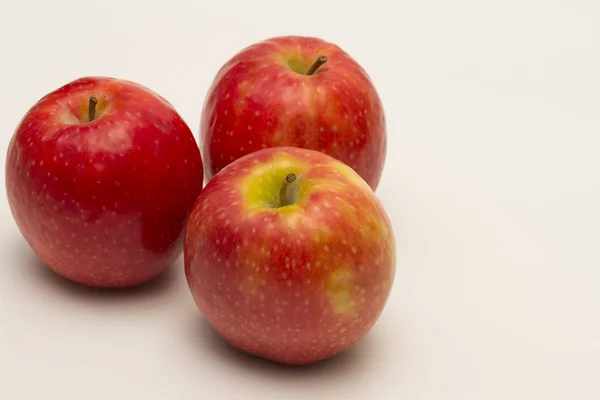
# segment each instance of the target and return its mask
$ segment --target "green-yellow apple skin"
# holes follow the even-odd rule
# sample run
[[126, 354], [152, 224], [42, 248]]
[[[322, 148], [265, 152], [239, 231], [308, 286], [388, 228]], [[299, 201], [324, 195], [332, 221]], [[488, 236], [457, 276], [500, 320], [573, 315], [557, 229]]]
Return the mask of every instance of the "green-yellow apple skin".
[[308, 364], [331, 357], [353, 346], [369, 332], [381, 315], [389, 297], [395, 275], [395, 241], [391, 223], [382, 205], [368, 184], [349, 166], [319, 151], [287, 147], [260, 149], [230, 164], [209, 181], [197, 200], [187, 223], [184, 244], [185, 276], [196, 305], [216, 332], [234, 347], [250, 354], [284, 364]]

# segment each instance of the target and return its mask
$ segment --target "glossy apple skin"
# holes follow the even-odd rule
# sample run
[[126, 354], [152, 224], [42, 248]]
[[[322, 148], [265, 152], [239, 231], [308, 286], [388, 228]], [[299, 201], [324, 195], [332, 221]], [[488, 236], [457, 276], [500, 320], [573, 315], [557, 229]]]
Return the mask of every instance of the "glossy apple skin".
[[[285, 364], [309, 364], [335, 355], [351, 347], [368, 333], [380, 316], [390, 293], [395, 274], [395, 242], [391, 224], [382, 205], [370, 188], [351, 168], [323, 153], [307, 149], [281, 147], [262, 150], [240, 158], [225, 168], [209, 181], [197, 200], [187, 225], [184, 249], [185, 274], [195, 303], [208, 322], [226, 341], [244, 352]], [[295, 173], [298, 197], [296, 204], [272, 209], [268, 204], [275, 197], [288, 173]]]
[[[81, 284], [98, 287], [126, 287], [141, 284], [157, 276], [174, 262], [182, 253], [184, 225], [203, 184], [203, 167], [199, 149], [191, 131], [170, 104], [158, 95], [136, 83], [105, 77], [86, 77], [74, 81], [46, 95], [29, 110], [16, 129], [8, 148], [6, 163], [6, 189], [11, 211], [20, 231], [33, 250], [49, 268], [64, 277]], [[88, 102], [91, 95], [99, 99], [96, 119], [87, 123]]]
[[[207, 180], [234, 160], [259, 149], [278, 146], [291, 146], [321, 151], [349, 165], [375, 190], [380, 180], [386, 156], [387, 141], [385, 116], [380, 98], [370, 78], [361, 66], [337, 45], [313, 37], [284, 36], [262, 41], [246, 48], [229, 60], [218, 72], [205, 100], [200, 127], [200, 139]], [[311, 76], [296, 72], [289, 67], [289, 60], [295, 59], [305, 70], [321, 55], [328, 56], [328, 61]]]

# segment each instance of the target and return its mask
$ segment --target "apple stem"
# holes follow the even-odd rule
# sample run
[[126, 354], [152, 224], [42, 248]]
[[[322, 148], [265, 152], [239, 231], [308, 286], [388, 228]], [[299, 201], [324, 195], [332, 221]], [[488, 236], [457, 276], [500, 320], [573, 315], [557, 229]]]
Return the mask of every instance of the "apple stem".
[[307, 72], [306, 75], [313, 75], [321, 66], [327, 62], [328, 58], [325, 56], [320, 56], [312, 65]]
[[95, 117], [96, 107], [98, 100], [95, 96], [91, 96], [89, 99], [88, 118], [89, 122], [93, 121]]
[[296, 180], [296, 175], [293, 173], [289, 173], [286, 177], [282, 186], [279, 193], [280, 207], [282, 207], [288, 205], [287, 192], [289, 185], [292, 183]]

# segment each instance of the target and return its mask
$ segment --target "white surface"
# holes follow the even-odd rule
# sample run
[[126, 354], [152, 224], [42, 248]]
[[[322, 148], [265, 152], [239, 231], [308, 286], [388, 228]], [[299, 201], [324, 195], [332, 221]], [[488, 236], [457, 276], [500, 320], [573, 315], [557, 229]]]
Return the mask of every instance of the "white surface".
[[143, 289], [116, 294], [93, 291], [62, 281], [41, 268], [17, 231], [4, 196], [0, 202], [2, 261], [0, 271], [0, 398], [5, 399], [364, 399], [472, 400], [541, 399], [597, 400], [600, 396], [600, 23], [600, 5], [597, 1], [467, 0], [383, 1], [193, 1], [57, 1], [1, 1], [0, 6], [0, 131], [4, 149], [19, 119], [40, 96], [80, 76], [100, 74], [135, 80], [161, 93], [175, 105], [197, 136], [201, 104], [216, 70], [239, 49], [264, 38], [284, 34], [315, 35], [339, 44], [365, 67], [376, 84], [386, 108], [389, 131], [389, 157], [378, 193], [392, 218], [398, 242], [398, 277], [388, 306], [371, 334], [351, 351], [328, 362], [305, 368], [284, 368], [240, 355], [223, 345], [200, 320], [186, 286], [180, 261], [164, 278]]

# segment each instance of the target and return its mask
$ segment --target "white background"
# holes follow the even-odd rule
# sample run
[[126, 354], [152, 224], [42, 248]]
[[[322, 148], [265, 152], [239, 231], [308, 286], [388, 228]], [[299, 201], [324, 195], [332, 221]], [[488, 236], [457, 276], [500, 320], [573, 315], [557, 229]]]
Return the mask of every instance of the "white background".
[[595, 0], [534, 0], [308, 1], [86, 1], [2, 1], [0, 7], [0, 134], [4, 150], [20, 118], [42, 95], [82, 75], [106, 75], [138, 81], [162, 94], [174, 104], [196, 135], [204, 96], [218, 68], [239, 49], [268, 37], [286, 34], [314, 35], [338, 44], [362, 64], [377, 86], [387, 113], [390, 151], [378, 193], [392, 220], [397, 238], [398, 275], [387, 309], [367, 338], [346, 354], [308, 368], [286, 368], [239, 354], [225, 346], [202, 321], [187, 290], [180, 260], [164, 277], [143, 288], [114, 294], [86, 289], [55, 277], [40, 265], [17, 231], [4, 196], [1, 200], [0, 337], [0, 399], [372, 399], [459, 400], [554, 399], [593, 400], [600, 399], [600, 41], [600, 4]]

